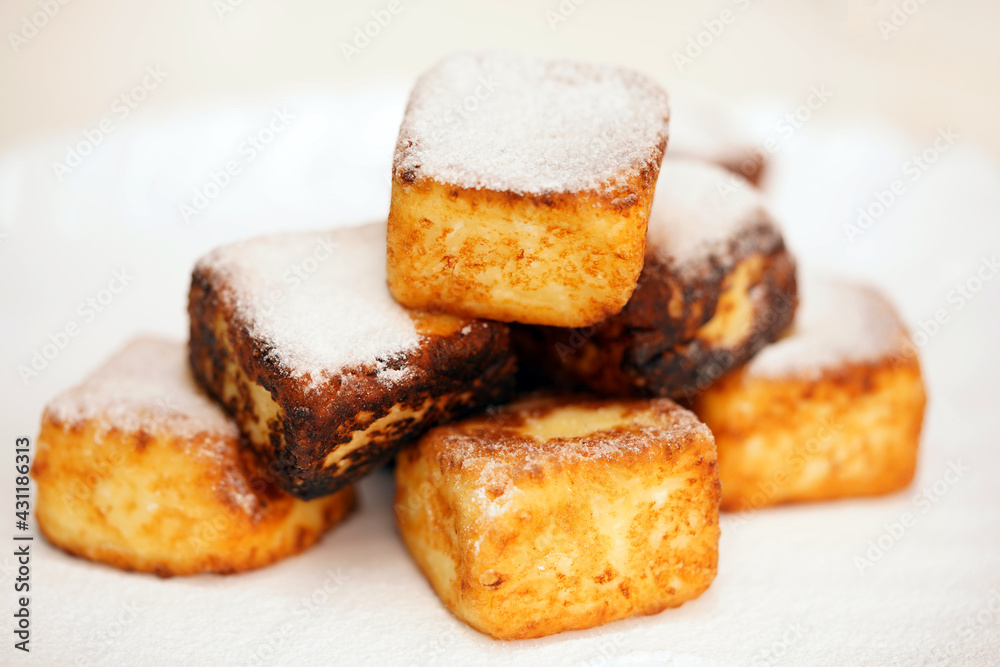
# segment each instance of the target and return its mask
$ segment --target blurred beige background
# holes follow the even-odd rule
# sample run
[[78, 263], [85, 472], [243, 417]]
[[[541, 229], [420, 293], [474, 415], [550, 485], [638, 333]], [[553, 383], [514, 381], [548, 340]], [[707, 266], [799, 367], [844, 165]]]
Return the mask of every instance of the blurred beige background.
[[[553, 56], [568, 56], [630, 64], [664, 80], [684, 79], [741, 101], [770, 96], [803, 101], [811, 85], [825, 84], [833, 94], [823, 113], [835, 118], [879, 116], [926, 140], [941, 126], [953, 125], [964, 141], [979, 145], [996, 159], [1000, 154], [1000, 3], [981, 0], [850, 0], [824, 3], [787, 0], [716, 0], [712, 2], [614, 2], [610, 0], [507, 0], [500, 2], [441, 0], [370, 0], [350, 4], [309, 0], [183, 0], [138, 2], [125, 0], [4, 0], [0, 5], [0, 26], [5, 39], [0, 51], [0, 153], [37, 138], [81, 128], [108, 116], [119, 97], [142, 83], [147, 67], [159, 67], [166, 77], [138, 103], [126, 122], [148, 121], [217, 103], [265, 98], [296, 87], [337, 87], [387, 79], [409, 79], [453, 49], [502, 47]], [[699, 40], [705, 45], [690, 62], [679, 67], [675, 57]], [[351, 44], [367, 23], [380, 18], [385, 25], [368, 26], [374, 37]], [[347, 58], [342, 43], [362, 46]]]

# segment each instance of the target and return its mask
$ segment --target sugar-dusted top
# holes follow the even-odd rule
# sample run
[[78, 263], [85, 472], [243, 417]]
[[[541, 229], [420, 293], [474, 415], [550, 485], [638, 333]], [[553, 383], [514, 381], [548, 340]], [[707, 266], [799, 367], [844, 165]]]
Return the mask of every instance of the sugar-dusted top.
[[97, 422], [100, 430], [116, 429], [124, 433], [143, 431], [151, 433], [167, 433], [181, 437], [209, 434], [216, 438], [236, 440], [239, 436], [237, 425], [197, 385], [188, 366], [186, 347], [183, 343], [148, 337], [135, 338], [80, 385], [58, 396], [46, 406], [49, 417], [68, 425], [89, 421]]
[[711, 256], [727, 251], [728, 244], [744, 229], [753, 224], [772, 224], [760, 194], [744, 179], [710, 163], [691, 158], [672, 158], [663, 162], [658, 179], [647, 231], [647, 252], [655, 253], [658, 258], [673, 265], [679, 270], [695, 267]]
[[623, 455], [640, 453], [652, 447], [680, 448], [693, 433], [711, 439], [711, 432], [694, 414], [668, 399], [631, 400], [589, 399], [566, 397], [527, 398], [477, 417], [441, 428], [438, 448], [449, 460], [461, 462], [463, 469], [485, 464], [485, 468], [507, 467], [516, 470], [552, 462], [586, 459], [617, 460]]
[[415, 84], [399, 134], [394, 163], [396, 177], [406, 174], [462, 187], [531, 194], [601, 190], [620, 185], [660, 160], [668, 132], [669, 106], [666, 92], [648, 77], [621, 67], [564, 61], [546, 61], [509, 53], [459, 53], [443, 60], [426, 73]]
[[[596, 462], [599, 467], [630, 466], [632, 458], [647, 453], [663, 461], [665, 451], [679, 452], [698, 441], [704, 442], [713, 440], [712, 432], [691, 412], [664, 398], [645, 400], [584, 399], [579, 397], [543, 397], [524, 399], [482, 416], [439, 428], [431, 433], [436, 451], [436, 460], [450, 466], [459, 466], [472, 490], [471, 500], [479, 507], [477, 533], [485, 535], [494, 519], [506, 513], [522, 492], [524, 480], [544, 470], [575, 466], [588, 461]], [[478, 550], [480, 539], [473, 546]]]
[[762, 377], [812, 376], [847, 363], [877, 362], [885, 356], [904, 353], [908, 332], [888, 301], [873, 288], [852, 283], [810, 276], [800, 286], [800, 303], [789, 335], [762, 350], [746, 367], [749, 374]]
[[417, 349], [421, 341], [409, 313], [393, 299], [386, 285], [386, 223], [375, 223], [357, 227], [259, 238], [219, 248], [200, 260], [195, 271], [209, 271], [217, 277], [251, 335], [268, 346], [274, 359], [293, 377], [308, 377], [313, 385], [341, 373], [345, 369], [369, 366], [376, 371], [381, 381], [390, 384], [402, 378], [400, 372], [392, 372], [385, 365]]

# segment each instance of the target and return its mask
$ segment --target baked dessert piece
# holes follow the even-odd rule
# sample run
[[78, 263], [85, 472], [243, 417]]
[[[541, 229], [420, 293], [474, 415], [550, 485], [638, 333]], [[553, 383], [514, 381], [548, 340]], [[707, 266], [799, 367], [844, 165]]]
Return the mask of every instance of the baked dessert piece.
[[505, 396], [515, 367], [506, 324], [405, 310], [392, 299], [385, 282], [385, 223], [330, 231], [259, 238], [217, 249], [198, 262], [193, 274], [189, 301], [191, 364], [198, 379], [232, 413], [244, 434], [272, 468], [279, 486], [299, 498], [308, 499], [335, 492], [392, 458], [400, 445], [436, 423]]
[[907, 332], [889, 303], [872, 288], [829, 280], [807, 280], [803, 287], [803, 302], [790, 333], [694, 400], [694, 409], [716, 435], [724, 510], [750, 509], [787, 502], [882, 494], [906, 487], [913, 478], [926, 399], [919, 361]]
[[794, 314], [796, 303], [795, 263], [758, 194], [747, 182], [711, 164], [691, 159], [665, 160], [649, 224], [645, 264], [636, 290], [622, 312], [592, 327], [571, 329], [521, 326], [515, 328], [515, 340], [528, 368], [538, 368], [561, 383], [581, 383], [602, 394], [690, 397], [705, 389], [726, 372], [744, 362], [786, 329]]
[[593, 626], [637, 614], [654, 614], [697, 597], [712, 583], [717, 567], [719, 489], [712, 433], [692, 415], [668, 399], [618, 401], [536, 396], [464, 422], [437, 427], [397, 456], [395, 516], [408, 549], [448, 609], [473, 627], [500, 639], [530, 638]]
[[670, 86], [671, 96], [671, 128], [670, 149], [665, 158], [699, 159], [715, 163], [730, 172], [739, 175], [755, 186], [759, 187], [767, 171], [770, 152], [777, 148], [766, 141], [761, 143], [750, 133], [723, 98], [710, 92], [687, 85], [672, 82]]
[[667, 143], [669, 108], [665, 91], [643, 75], [617, 67], [562, 61], [543, 61], [506, 53], [457, 54], [439, 63], [419, 79], [411, 95], [396, 145], [388, 233], [388, 272], [391, 291], [404, 306], [500, 320], [564, 326], [587, 326], [619, 311], [630, 296], [642, 266], [646, 225], [660, 163]]
[[323, 499], [306, 502], [294, 498], [278, 489], [256, 453], [241, 440], [238, 428], [225, 412], [198, 388], [190, 372], [184, 344], [150, 338], [134, 339], [81, 385], [52, 400], [44, 412], [32, 474], [37, 484], [37, 521], [48, 541], [68, 553], [126, 570], [154, 573], [161, 576], [236, 572], [262, 567], [308, 548], [351, 511], [356, 497], [350, 487]]

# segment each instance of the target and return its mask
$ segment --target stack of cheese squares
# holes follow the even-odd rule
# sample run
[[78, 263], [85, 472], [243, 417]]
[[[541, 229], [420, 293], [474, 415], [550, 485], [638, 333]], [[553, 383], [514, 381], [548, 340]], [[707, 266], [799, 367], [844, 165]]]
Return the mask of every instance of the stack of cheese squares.
[[448, 57], [417, 80], [395, 146], [389, 220], [350, 228], [258, 238], [219, 248], [197, 262], [190, 285], [190, 344], [137, 340], [79, 387], [54, 400], [45, 412], [34, 471], [39, 487], [39, 524], [50, 541], [71, 553], [120, 567], [165, 575], [237, 571], [261, 566], [308, 547], [352, 509], [354, 482], [395, 460], [397, 522], [402, 540], [445, 605], [466, 623], [499, 639], [538, 637], [674, 607], [703, 594], [717, 574], [720, 510], [889, 492], [906, 486], [913, 476], [925, 398], [915, 349], [892, 307], [872, 289], [827, 278], [797, 282], [795, 262], [755, 186], [722, 166], [690, 154], [667, 158], [670, 112], [667, 93], [651, 78], [620, 67], [474, 52]]

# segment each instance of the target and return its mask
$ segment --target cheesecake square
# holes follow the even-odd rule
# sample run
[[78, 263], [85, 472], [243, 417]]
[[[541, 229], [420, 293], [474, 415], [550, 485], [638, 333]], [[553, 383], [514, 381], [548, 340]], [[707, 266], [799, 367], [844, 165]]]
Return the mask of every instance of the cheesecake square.
[[507, 53], [461, 53], [445, 59], [419, 78], [411, 94], [395, 148], [388, 232], [388, 276], [393, 296], [407, 307], [506, 321], [572, 327], [590, 325], [620, 311], [633, 291], [643, 263], [646, 227], [658, 173], [668, 139], [669, 106], [666, 93], [651, 79], [625, 68], [567, 61], [546, 61]]
[[237, 425], [196, 383], [187, 364], [187, 351], [184, 343], [143, 336], [130, 342], [80, 385], [54, 398], [45, 408], [32, 473], [37, 486], [36, 516], [42, 533], [52, 544], [71, 554], [121, 569], [167, 576], [207, 573], [227, 574], [262, 567], [309, 548], [352, 510], [356, 499], [351, 487], [315, 501], [299, 500], [281, 490], [256, 452], [241, 437]]
[[532, 638], [589, 627], [638, 614], [654, 614], [700, 596], [714, 579], [717, 569], [719, 484], [713, 434], [691, 414], [668, 399], [619, 401], [558, 397], [533, 397], [465, 421], [437, 427], [397, 456], [395, 513], [404, 543], [442, 601], [456, 616], [478, 630], [500, 639]]
[[336, 492], [393, 458], [398, 448], [435, 424], [505, 397], [511, 386], [515, 366], [507, 324], [408, 310], [392, 299], [385, 282], [385, 223], [325, 231], [296, 233], [253, 239], [216, 249], [196, 263], [189, 298], [191, 365], [198, 380], [233, 415], [244, 435], [261, 455], [284, 491], [307, 500]]
[[791, 327], [781, 339], [761, 351], [758, 356], [694, 398], [693, 409], [715, 434], [722, 487], [722, 509], [746, 511], [786, 503], [881, 495], [905, 488], [914, 478], [927, 397], [917, 352], [905, 327], [888, 300], [876, 290], [866, 285], [812, 276], [804, 283], [802, 304]]

